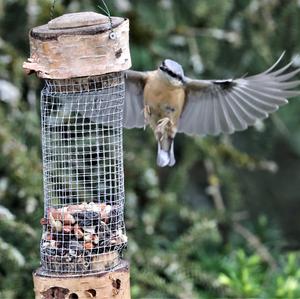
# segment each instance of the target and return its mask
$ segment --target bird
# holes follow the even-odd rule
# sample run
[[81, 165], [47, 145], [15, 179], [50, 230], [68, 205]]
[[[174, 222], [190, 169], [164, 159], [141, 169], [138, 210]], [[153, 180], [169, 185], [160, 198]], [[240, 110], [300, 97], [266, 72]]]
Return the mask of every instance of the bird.
[[211, 80], [193, 79], [185, 76], [183, 68], [178, 62], [170, 59], [164, 59], [156, 70], [144, 71], [126, 70], [125, 75], [125, 95], [123, 119], [123, 126], [128, 129], [135, 128], [143, 128], [150, 126], [157, 141], [157, 165], [161, 167], [174, 166], [176, 162], [174, 154], [174, 140], [177, 133], [181, 133], [204, 136], [208, 135], [231, 134], [236, 131], [242, 131], [253, 125], [259, 120], [267, 118], [269, 114], [275, 112], [279, 107], [288, 103], [288, 98], [300, 95], [300, 90], [295, 90], [300, 84], [300, 80], [293, 79], [300, 71], [300, 67], [290, 71], [293, 61], [281, 68], [276, 68], [283, 58], [284, 52], [275, 63], [264, 72], [250, 76], [245, 75], [237, 79]]

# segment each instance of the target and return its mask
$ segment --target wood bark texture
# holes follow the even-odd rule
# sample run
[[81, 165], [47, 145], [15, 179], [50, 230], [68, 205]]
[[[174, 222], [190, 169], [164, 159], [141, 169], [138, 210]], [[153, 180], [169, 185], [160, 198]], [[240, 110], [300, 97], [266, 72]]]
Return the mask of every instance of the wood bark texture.
[[[129, 48], [129, 20], [116, 17], [112, 17], [112, 28], [108, 17], [98, 14], [100, 19], [95, 18], [95, 13], [79, 13], [77, 14], [68, 14], [51, 21], [48, 24], [32, 29], [29, 36], [30, 40], [30, 57], [27, 62], [24, 62], [23, 67], [28, 74], [36, 72], [39, 77], [50, 79], [66, 79], [70, 78], [92, 76], [125, 70], [131, 68], [131, 60]], [[80, 24], [81, 27], [76, 27]]]
[[35, 299], [92, 299], [90, 298], [99, 299], [130, 299], [130, 283], [129, 266], [127, 262], [123, 261], [122, 267], [112, 272], [79, 277], [72, 277], [64, 275], [58, 276], [45, 276], [42, 271], [38, 270], [33, 274]]

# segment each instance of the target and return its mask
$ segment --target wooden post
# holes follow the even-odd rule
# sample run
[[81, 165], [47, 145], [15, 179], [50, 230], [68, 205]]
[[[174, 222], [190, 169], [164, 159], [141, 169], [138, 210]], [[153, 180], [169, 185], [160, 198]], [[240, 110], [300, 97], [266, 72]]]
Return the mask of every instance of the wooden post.
[[[60, 80], [61, 79], [72, 79], [80, 77], [88, 77], [126, 70], [131, 67], [131, 61], [129, 49], [129, 20], [112, 16], [111, 23], [108, 17], [92, 12], [67, 14], [53, 20], [45, 25], [34, 28], [30, 31], [30, 57], [23, 67], [28, 74], [35, 72], [40, 78]], [[130, 299], [129, 265], [127, 261], [122, 261], [116, 265], [113, 271], [101, 272], [105, 266], [96, 269], [97, 273], [84, 275], [72, 274], [61, 274], [43, 271], [41, 267], [33, 274], [35, 299], [86, 299], [90, 298], [101, 299]]]

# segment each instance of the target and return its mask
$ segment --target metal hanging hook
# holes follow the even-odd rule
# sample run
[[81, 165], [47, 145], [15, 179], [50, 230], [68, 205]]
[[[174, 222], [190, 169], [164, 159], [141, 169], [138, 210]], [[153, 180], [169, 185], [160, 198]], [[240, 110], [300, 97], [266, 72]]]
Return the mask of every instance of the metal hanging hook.
[[109, 35], [109, 38], [113, 40], [117, 38], [116, 34], [113, 29], [112, 17], [111, 16], [110, 11], [104, 0], [101, 0], [104, 6], [104, 8], [99, 5], [98, 4], [98, 8], [102, 11], [108, 16], [110, 24], [110, 31], [111, 31]]

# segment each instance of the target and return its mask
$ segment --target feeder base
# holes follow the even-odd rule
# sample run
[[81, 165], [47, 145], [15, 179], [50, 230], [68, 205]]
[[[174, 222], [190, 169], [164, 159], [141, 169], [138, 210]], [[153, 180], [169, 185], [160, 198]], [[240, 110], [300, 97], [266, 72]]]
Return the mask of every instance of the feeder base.
[[116, 270], [107, 273], [103, 273], [85, 276], [70, 276], [66, 275], [56, 276], [47, 275], [40, 269], [39, 269], [33, 273], [35, 299], [114, 299], [130, 299], [130, 286], [129, 263], [123, 260], [121, 266]]

